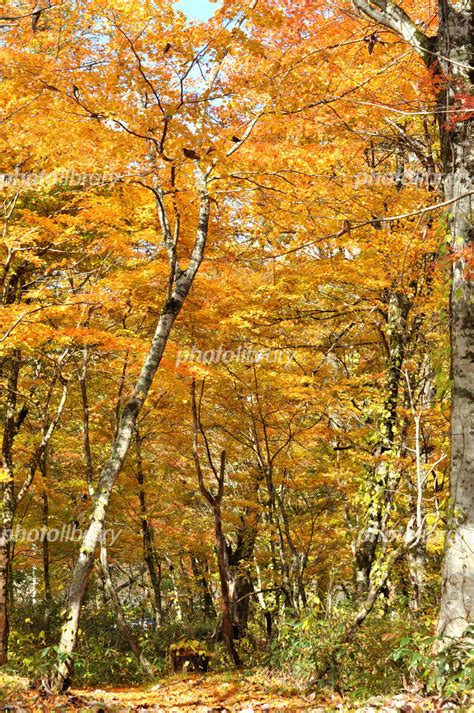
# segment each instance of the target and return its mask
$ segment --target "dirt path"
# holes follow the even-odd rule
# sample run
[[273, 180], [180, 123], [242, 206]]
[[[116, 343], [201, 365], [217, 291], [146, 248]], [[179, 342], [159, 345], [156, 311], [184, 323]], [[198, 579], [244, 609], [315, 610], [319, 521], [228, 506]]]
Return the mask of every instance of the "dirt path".
[[159, 713], [256, 713], [284, 711], [291, 713], [302, 711], [321, 713], [325, 711], [372, 713], [417, 713], [449, 711], [466, 711], [474, 713], [474, 706], [469, 705], [460, 707], [452, 702], [404, 693], [388, 698], [376, 697], [364, 705], [352, 703], [336, 694], [326, 697], [302, 694], [283, 681], [262, 673], [245, 676], [232, 673], [209, 675], [205, 677], [194, 675], [168, 677], [153, 685], [131, 688], [75, 689], [66, 696], [49, 696], [45, 693], [27, 688], [27, 682], [22, 678], [23, 685], [14, 690], [2, 691], [0, 685], [0, 711], [11, 713], [63, 713], [75, 711], [91, 711], [97, 713], [144, 713], [151, 711]]
[[121, 713], [141, 711], [192, 713], [241, 713], [283, 711], [292, 712], [327, 710], [315, 705], [311, 701], [279, 682], [271, 682], [263, 675], [246, 678], [235, 674], [217, 674], [204, 677], [195, 675], [165, 678], [154, 685], [132, 688], [106, 687], [98, 689], [74, 689], [66, 696], [49, 696], [43, 692], [32, 690], [18, 690], [1, 699], [0, 710], [21, 713], [29, 711], [54, 713], [64, 711], [91, 711], [107, 713]]
[[[192, 711], [198, 713], [224, 713], [228, 711], [250, 712], [271, 711], [307, 711], [313, 708], [308, 700], [290, 691], [281, 690], [281, 685], [265, 686], [264, 682], [258, 682], [254, 677], [247, 679], [229, 675], [224, 676], [192, 677], [166, 679], [147, 690], [104, 690], [93, 694], [113, 708], [115, 706], [133, 709], [144, 705], [153, 706], [152, 710], [169, 713]], [[77, 695], [87, 700], [91, 698], [91, 692], [78, 691]]]

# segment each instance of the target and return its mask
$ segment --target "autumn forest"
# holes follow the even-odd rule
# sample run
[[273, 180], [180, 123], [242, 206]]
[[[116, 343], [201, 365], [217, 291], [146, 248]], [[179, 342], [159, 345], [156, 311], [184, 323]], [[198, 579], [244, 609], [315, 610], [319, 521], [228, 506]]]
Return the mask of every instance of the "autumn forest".
[[314, 710], [409, 711], [473, 710], [474, 613], [473, 260], [473, 17], [469, 0], [204, 0], [14, 0], [0, 3], [1, 217], [0, 273], [0, 700], [5, 710], [212, 711]]

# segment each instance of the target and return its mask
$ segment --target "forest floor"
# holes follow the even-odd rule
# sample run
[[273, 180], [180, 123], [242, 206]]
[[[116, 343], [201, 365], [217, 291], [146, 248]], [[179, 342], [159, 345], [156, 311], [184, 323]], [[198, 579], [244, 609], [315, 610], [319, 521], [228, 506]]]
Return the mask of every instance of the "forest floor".
[[23, 684], [3, 688], [0, 697], [0, 711], [15, 713], [30, 711], [37, 713], [59, 713], [71, 711], [91, 711], [97, 713], [130, 713], [152, 711], [156, 713], [258, 713], [278, 711], [294, 712], [305, 711], [319, 713], [326, 711], [358, 711], [362, 713], [423, 713], [427, 711], [474, 711], [474, 706], [461, 707], [453, 702], [434, 698], [424, 698], [417, 695], [405, 693], [390, 697], [375, 697], [364, 703], [351, 702], [337, 694], [325, 696], [299, 693], [280, 680], [267, 677], [260, 673], [247, 676], [235, 674], [215, 674], [204, 676], [192, 675], [168, 677], [153, 685], [132, 688], [74, 689], [68, 695], [52, 696], [44, 692], [28, 688], [27, 682], [23, 679]]

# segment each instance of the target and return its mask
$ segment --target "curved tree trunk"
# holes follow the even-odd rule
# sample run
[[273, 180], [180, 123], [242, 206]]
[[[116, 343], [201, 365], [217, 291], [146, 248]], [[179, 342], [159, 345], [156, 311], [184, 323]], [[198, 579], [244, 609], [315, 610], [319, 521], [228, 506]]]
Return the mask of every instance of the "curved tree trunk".
[[210, 203], [205, 175], [196, 161], [196, 185], [200, 199], [195, 241], [187, 269], [182, 271], [177, 260], [177, 238], [172, 237], [162, 196], [159, 190], [155, 191], [157, 206], [170, 263], [170, 272], [168, 293], [156, 327], [153, 339], [131, 396], [123, 409], [112, 445], [110, 455], [101, 473], [94, 495], [90, 522], [82, 540], [79, 554], [72, 575], [68, 593], [56, 667], [51, 676], [51, 688], [57, 692], [69, 687], [73, 664], [73, 654], [77, 637], [81, 607], [94, 560], [96, 548], [102, 537], [109, 503], [115, 481], [121, 470], [131, 442], [137, 420], [159, 366], [174, 323], [185, 301], [203, 258], [209, 225]]

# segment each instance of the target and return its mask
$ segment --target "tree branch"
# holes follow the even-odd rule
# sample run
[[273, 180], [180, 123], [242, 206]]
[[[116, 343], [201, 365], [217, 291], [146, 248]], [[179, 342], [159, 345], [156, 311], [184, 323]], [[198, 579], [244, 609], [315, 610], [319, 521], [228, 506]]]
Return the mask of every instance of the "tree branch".
[[427, 36], [420, 30], [415, 23], [402, 7], [394, 3], [390, 0], [353, 0], [354, 7], [371, 19], [395, 33], [402, 38], [413, 47], [423, 60], [427, 67], [431, 67], [436, 62], [437, 36]]

